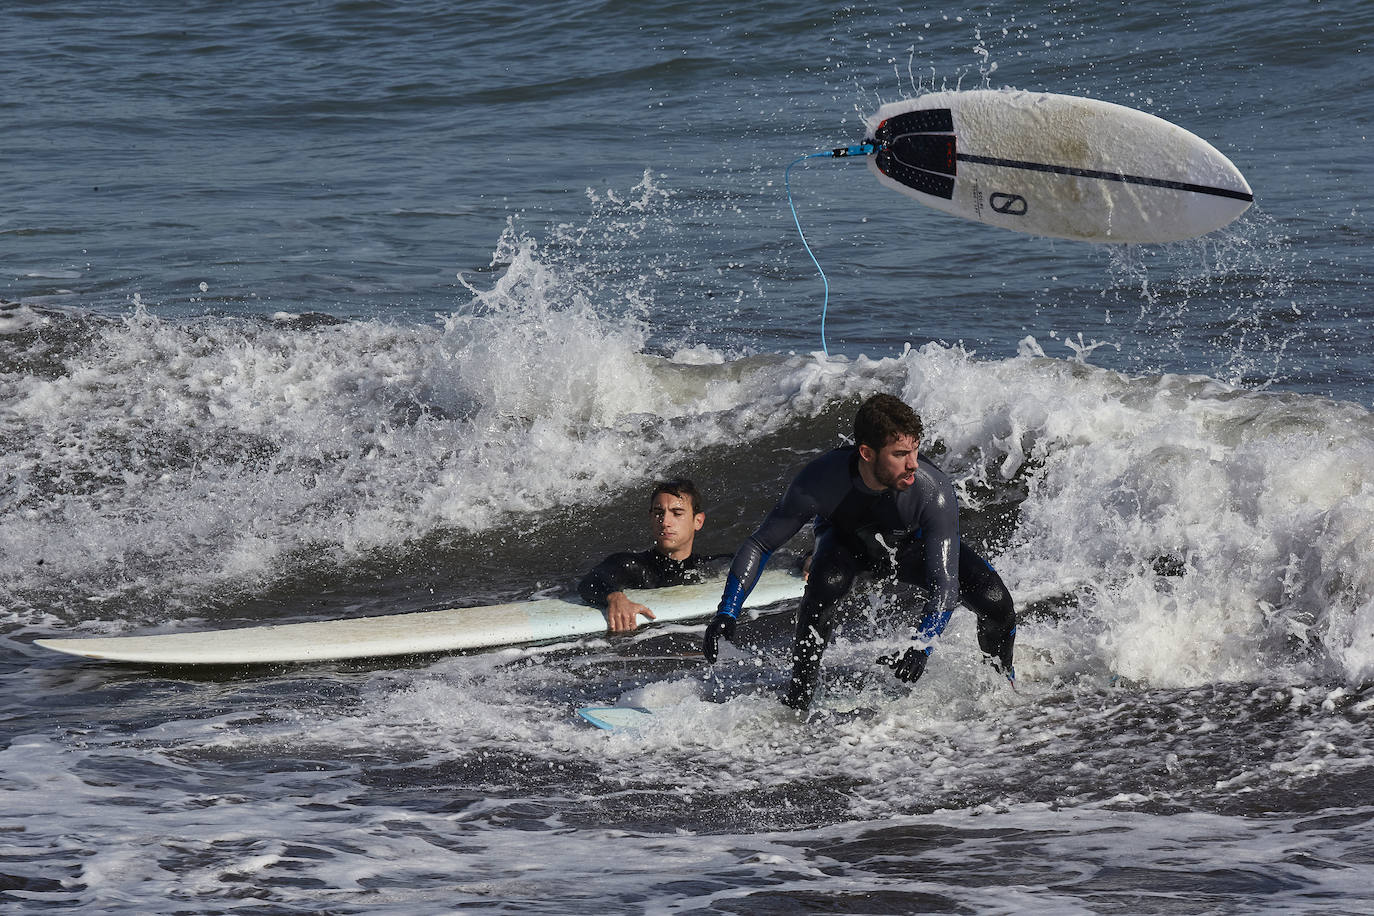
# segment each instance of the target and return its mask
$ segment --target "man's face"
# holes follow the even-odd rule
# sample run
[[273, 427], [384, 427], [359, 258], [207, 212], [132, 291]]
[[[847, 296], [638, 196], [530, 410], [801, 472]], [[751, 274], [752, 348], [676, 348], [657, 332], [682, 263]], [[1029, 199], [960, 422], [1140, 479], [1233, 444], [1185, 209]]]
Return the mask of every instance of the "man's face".
[[681, 497], [668, 493], [660, 493], [653, 500], [650, 510], [650, 518], [654, 539], [659, 551], [675, 559], [683, 559], [690, 554], [695, 532], [701, 529], [705, 518], [704, 513], [694, 513], [690, 502]]
[[873, 476], [881, 486], [901, 491], [910, 487], [914, 482], [919, 442], [908, 434], [893, 439], [875, 453], [868, 445], [860, 446], [860, 458], [868, 464]]

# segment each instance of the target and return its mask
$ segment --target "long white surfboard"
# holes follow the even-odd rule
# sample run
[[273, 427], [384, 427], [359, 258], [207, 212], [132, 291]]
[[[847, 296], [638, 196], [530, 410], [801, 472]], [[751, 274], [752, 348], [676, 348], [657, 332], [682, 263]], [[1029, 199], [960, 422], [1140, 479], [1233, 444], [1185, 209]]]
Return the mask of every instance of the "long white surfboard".
[[1138, 110], [1094, 99], [1014, 90], [980, 90], [933, 93], [884, 105], [867, 121], [868, 143], [877, 146], [867, 165], [882, 184], [947, 213], [1007, 229], [1038, 235], [1095, 242], [1162, 243], [1193, 238], [1226, 226], [1253, 203], [1252, 189], [1231, 161], [1207, 142], [1179, 126]]
[[[337, 620], [143, 636], [35, 640], [35, 644], [56, 651], [97, 660], [176, 665], [305, 662], [417, 654], [496, 647], [564, 639], [606, 632], [605, 612], [577, 600], [545, 599], [496, 605]], [[626, 591], [629, 598], [654, 610], [657, 622], [672, 622], [713, 614], [725, 585], [723, 578], [698, 584], [651, 590]], [[780, 570], [765, 571], [744, 606], [756, 608], [800, 597], [805, 583], [799, 576]]]

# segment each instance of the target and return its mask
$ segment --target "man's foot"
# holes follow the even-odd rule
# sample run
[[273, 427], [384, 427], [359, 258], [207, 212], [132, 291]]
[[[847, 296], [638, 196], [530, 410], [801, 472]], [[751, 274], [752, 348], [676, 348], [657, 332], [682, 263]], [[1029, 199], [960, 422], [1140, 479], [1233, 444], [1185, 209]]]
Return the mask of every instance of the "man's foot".
[[782, 700], [784, 705], [799, 712], [804, 713], [809, 710], [814, 696], [814, 688], [802, 684], [793, 680]]

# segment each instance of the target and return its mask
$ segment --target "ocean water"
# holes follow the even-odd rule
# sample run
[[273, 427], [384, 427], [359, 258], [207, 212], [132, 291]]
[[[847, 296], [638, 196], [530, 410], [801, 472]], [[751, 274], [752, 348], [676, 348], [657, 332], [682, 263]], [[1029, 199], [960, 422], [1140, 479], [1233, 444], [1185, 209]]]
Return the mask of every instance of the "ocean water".
[[[350, 2], [128, 3], [9, 0], [0, 11], [0, 624], [0, 901], [17, 913], [1366, 913], [1374, 908], [1374, 564], [1374, 319], [1371, 209], [1374, 9], [1364, 0], [910, 4]], [[893, 628], [854, 628], [830, 649], [818, 715], [803, 723], [779, 707], [792, 609], [762, 615], [714, 671], [695, 656], [701, 625], [650, 626], [632, 636], [478, 653], [288, 667], [177, 670], [85, 663], [32, 645], [43, 636], [163, 632], [461, 606], [559, 594], [606, 552], [641, 545], [645, 486], [659, 475], [691, 474], [708, 494], [707, 552], [732, 552], [807, 459], [839, 442], [860, 399], [879, 390], [904, 396], [926, 418], [928, 453], [959, 482], [965, 535], [993, 557], [1022, 613], [1015, 693], [981, 664], [968, 613], [959, 611], [924, 679], [903, 689], [871, 661], [906, 637]], [[990, 86], [1081, 94], [1137, 107], [1185, 126], [1227, 153], [1255, 188], [1257, 205], [1224, 231], [1174, 246], [1105, 247], [1015, 235], [946, 216], [879, 187], [859, 161], [815, 159], [790, 173], [796, 210], [831, 284], [821, 351], [822, 283], [793, 228], [782, 170], [801, 154], [861, 141], [863, 119], [882, 103], [932, 90]], [[660, 715], [638, 734], [604, 734], [579, 722], [575, 707], [623, 702], [653, 706]]]

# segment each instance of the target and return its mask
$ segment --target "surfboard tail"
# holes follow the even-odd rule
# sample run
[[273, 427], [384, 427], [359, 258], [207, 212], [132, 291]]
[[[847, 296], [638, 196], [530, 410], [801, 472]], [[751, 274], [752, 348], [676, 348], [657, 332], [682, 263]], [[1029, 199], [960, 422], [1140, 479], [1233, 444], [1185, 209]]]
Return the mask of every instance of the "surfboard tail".
[[878, 169], [891, 179], [920, 192], [948, 200], [953, 197], [957, 172], [957, 144], [950, 108], [916, 110], [885, 119], [878, 125], [870, 141], [876, 146], [875, 161]]

